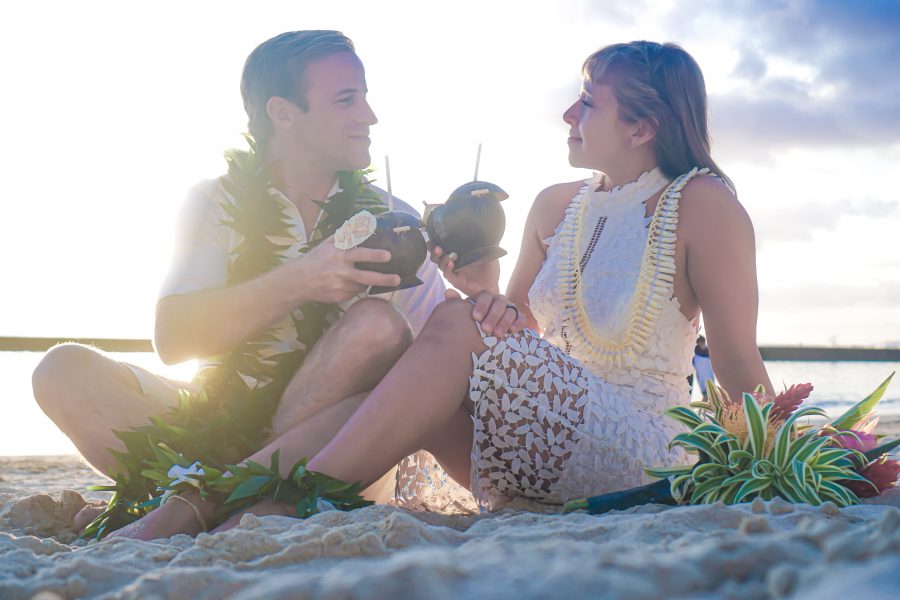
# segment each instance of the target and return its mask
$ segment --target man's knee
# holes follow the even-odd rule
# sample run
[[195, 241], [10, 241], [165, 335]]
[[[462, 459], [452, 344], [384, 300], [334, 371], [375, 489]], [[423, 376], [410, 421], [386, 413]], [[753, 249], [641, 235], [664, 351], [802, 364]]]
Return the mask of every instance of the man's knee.
[[405, 317], [393, 304], [384, 300], [375, 298], [367, 298], [354, 303], [343, 316], [342, 321], [354, 331], [364, 332], [366, 343], [382, 348], [396, 348], [403, 351], [412, 343], [413, 337], [412, 329]]
[[112, 361], [89, 347], [72, 343], [68, 343], [53, 347], [43, 357], [32, 374], [32, 384], [34, 396], [37, 402], [48, 415], [58, 412], [66, 396], [74, 392], [85, 382], [94, 381], [105, 363], [111, 363]]

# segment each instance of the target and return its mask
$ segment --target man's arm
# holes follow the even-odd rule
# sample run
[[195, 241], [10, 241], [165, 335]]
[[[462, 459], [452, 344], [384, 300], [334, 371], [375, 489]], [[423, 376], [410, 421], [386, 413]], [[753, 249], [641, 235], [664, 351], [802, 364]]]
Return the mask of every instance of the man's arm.
[[229, 259], [228, 233], [221, 224], [223, 214], [208, 194], [215, 184], [208, 183], [193, 190], [181, 215], [173, 269], [164, 285], [156, 311], [155, 346], [160, 358], [167, 364], [221, 353], [275, 325], [301, 304], [312, 301], [334, 303], [348, 300], [370, 285], [396, 286], [400, 277], [356, 269], [355, 262], [383, 262], [389, 259], [388, 251], [363, 248], [340, 251], [335, 248], [332, 239], [325, 240], [314, 249], [254, 279], [231, 286], [227, 286], [227, 267]]

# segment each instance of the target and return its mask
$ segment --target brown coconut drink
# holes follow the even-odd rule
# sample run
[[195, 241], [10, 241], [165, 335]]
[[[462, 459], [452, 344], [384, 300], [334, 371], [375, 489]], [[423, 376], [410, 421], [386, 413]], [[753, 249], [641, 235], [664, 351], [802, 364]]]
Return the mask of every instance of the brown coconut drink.
[[496, 259], [508, 253], [498, 245], [505, 231], [505, 214], [499, 202], [508, 198], [508, 194], [498, 186], [492, 183], [476, 180], [465, 184], [455, 189], [444, 204], [430, 205], [426, 215], [426, 228], [430, 242], [435, 246], [440, 246], [446, 255], [454, 251], [458, 257], [455, 263], [454, 272], [482, 261]]
[[391, 259], [385, 263], [357, 262], [357, 268], [383, 273], [400, 275], [401, 283], [396, 287], [372, 286], [369, 291], [370, 294], [378, 294], [410, 288], [424, 283], [416, 276], [417, 272], [424, 262], [427, 255], [427, 245], [421, 230], [423, 222], [412, 214], [396, 211], [389, 211], [377, 215], [374, 233], [359, 245], [363, 247], [388, 250], [391, 254]]

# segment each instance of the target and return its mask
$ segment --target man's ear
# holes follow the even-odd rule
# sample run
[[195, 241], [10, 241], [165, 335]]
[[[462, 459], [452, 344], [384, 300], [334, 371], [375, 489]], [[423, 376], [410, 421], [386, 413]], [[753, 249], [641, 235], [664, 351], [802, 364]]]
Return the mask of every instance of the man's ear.
[[296, 105], [292, 102], [282, 97], [276, 96], [271, 96], [266, 104], [266, 111], [274, 130], [280, 130], [288, 128], [293, 124], [295, 117]]
[[636, 148], [652, 141], [655, 137], [658, 125], [655, 121], [647, 119], [640, 119], [634, 126], [631, 138], [632, 147]]

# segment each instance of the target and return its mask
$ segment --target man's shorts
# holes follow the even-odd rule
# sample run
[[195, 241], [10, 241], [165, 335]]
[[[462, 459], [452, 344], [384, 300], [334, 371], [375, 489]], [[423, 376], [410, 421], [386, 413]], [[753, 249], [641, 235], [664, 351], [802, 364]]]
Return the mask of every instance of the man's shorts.
[[173, 406], [177, 403], [179, 390], [184, 389], [193, 393], [199, 392], [200, 386], [194, 382], [179, 381], [158, 375], [136, 365], [122, 361], [120, 361], [134, 376], [141, 393], [146, 399], [165, 407]]

